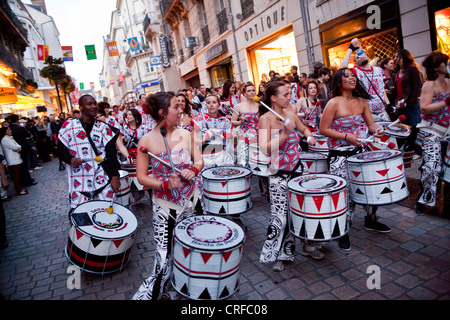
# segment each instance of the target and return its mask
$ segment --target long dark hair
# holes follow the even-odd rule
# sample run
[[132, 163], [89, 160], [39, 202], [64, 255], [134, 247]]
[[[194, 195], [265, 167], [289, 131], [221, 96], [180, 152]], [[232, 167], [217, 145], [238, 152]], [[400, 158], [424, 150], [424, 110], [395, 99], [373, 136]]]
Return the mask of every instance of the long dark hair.
[[234, 83], [234, 82], [230, 80], [226, 80], [224, 84], [223, 83], [222, 99], [229, 99], [230, 97], [230, 89]]
[[[264, 95], [261, 97], [261, 101], [267, 105], [267, 106], [272, 107], [271, 104], [271, 96], [277, 95], [279, 92], [279, 88], [281, 87], [285, 87], [285, 84], [279, 81], [273, 81], [266, 84], [265, 89]], [[259, 108], [259, 115], [261, 116], [267, 112], [268, 110], [264, 106], [260, 105]]]
[[142, 117], [140, 113], [137, 109], [131, 109], [127, 110], [130, 111], [135, 119], [136, 122], [136, 126], [139, 127], [142, 123]]
[[167, 92], [158, 92], [154, 94], [147, 95], [145, 103], [148, 107], [150, 112], [149, 113], [158, 124], [164, 118], [159, 115], [159, 110], [162, 109], [163, 111], [163, 115], [167, 115], [172, 99], [176, 95], [171, 90]]
[[188, 115], [191, 115], [191, 104], [188, 98], [183, 93], [180, 93], [176, 94], [176, 96], [177, 98], [181, 96], [182, 97], [185, 99], [184, 108], [183, 112]]
[[[341, 68], [335, 73], [332, 79], [330, 88], [331, 92], [330, 94], [332, 98], [335, 97], [340, 96], [342, 95], [341, 88], [342, 78], [345, 74], [345, 70], [350, 70], [353, 74], [354, 70], [347, 68]], [[366, 99], [372, 99], [372, 97], [366, 90], [359, 80], [355, 74], [356, 80], [356, 85], [355, 89], [352, 90], [352, 96], [356, 97], [360, 97]]]
[[432, 81], [436, 80], [438, 75], [437, 74], [435, 69], [438, 68], [443, 63], [447, 64], [449, 59], [449, 56], [437, 50], [435, 51], [434, 51], [426, 57], [422, 63], [423, 67], [425, 68], [426, 74], [426, 79]]

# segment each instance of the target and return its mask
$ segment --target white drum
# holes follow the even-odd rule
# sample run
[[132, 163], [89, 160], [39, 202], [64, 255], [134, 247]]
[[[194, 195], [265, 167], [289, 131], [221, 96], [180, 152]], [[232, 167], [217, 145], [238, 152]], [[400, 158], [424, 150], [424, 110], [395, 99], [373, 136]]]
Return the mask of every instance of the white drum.
[[[325, 154], [319, 153], [305, 152], [301, 152], [300, 155], [300, 159], [303, 165], [304, 172], [302, 173], [307, 174], [323, 174], [328, 173], [328, 168], [327, 157]], [[300, 168], [296, 171], [301, 171], [301, 166]]]
[[202, 215], [189, 218], [182, 221], [175, 227], [174, 234], [173, 261], [172, 283], [174, 288], [181, 294], [191, 299], [198, 300], [216, 300], [225, 299], [234, 294], [238, 287], [240, 278], [240, 263], [242, 255], [242, 249], [245, 238], [244, 232], [239, 225], [227, 219], [215, 216]]
[[353, 201], [359, 204], [374, 205], [380, 205], [391, 204], [403, 200], [408, 197], [409, 193], [406, 179], [405, 168], [401, 151], [397, 150], [378, 150], [359, 154], [352, 156], [347, 159], [348, 165], [348, 175], [350, 183], [350, 188]]
[[443, 176], [442, 178], [445, 182], [450, 183], [450, 143], [448, 143], [448, 144], [445, 157], [444, 159], [443, 168]]
[[316, 142], [313, 146], [309, 146], [309, 150], [313, 152], [317, 152], [328, 153], [329, 150], [327, 142], [328, 138], [329, 137], [324, 136], [317, 132], [313, 132], [312, 134], [316, 141]]
[[200, 173], [203, 179], [204, 201], [204, 208], [206, 212], [210, 214], [227, 215], [238, 215], [247, 212], [252, 207], [251, 194], [251, 173], [249, 169], [237, 166], [219, 166], [204, 170]]
[[290, 231], [294, 236], [305, 240], [324, 241], [336, 239], [341, 237], [348, 233], [347, 214], [347, 184], [345, 179], [337, 176], [325, 174], [319, 174], [315, 175], [304, 175], [293, 179], [288, 182], [289, 213], [288, 218]]
[[[140, 184], [137, 178], [136, 169], [136, 164], [122, 163], [121, 168], [123, 170], [129, 173], [129, 178], [130, 176], [131, 182], [132, 190], [137, 190], [141, 191], [149, 188]], [[152, 175], [152, 168], [150, 164], [148, 172], [148, 176]]]
[[106, 212], [111, 203], [108, 201], [89, 201], [78, 206], [74, 211], [71, 216], [72, 225], [69, 231], [68, 242], [65, 251], [67, 257], [69, 261], [84, 271], [103, 275], [121, 270], [129, 262], [130, 254], [138, 224], [136, 218], [132, 212], [120, 204], [114, 203], [112, 215]]
[[131, 179], [128, 172], [123, 170], [119, 170], [120, 178], [120, 185], [119, 190], [116, 195], [116, 199], [115, 202], [120, 204], [124, 206], [126, 206], [130, 205], [132, 201], [131, 196]]
[[249, 146], [249, 166], [253, 174], [256, 175], [266, 177], [270, 176], [269, 175], [269, 168], [270, 158], [267, 154], [263, 153], [259, 147], [259, 143], [250, 143]]

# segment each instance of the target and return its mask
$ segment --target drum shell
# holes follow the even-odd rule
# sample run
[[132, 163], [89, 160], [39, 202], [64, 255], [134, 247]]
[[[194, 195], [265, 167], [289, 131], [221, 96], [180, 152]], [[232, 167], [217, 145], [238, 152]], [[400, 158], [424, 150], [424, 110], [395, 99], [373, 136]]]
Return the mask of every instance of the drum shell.
[[132, 200], [131, 197], [131, 180], [130, 176], [128, 172], [124, 170], [119, 170], [120, 178], [120, 185], [118, 193], [117, 191], [115, 202], [120, 204], [124, 206], [126, 206], [130, 205]]
[[[247, 212], [252, 207], [251, 194], [251, 172], [247, 172], [247, 173], [238, 178], [224, 179], [212, 179], [205, 177], [204, 172], [202, 172], [204, 199], [204, 209], [208, 214], [229, 215], [238, 215]], [[235, 167], [241, 170], [249, 170], [239, 167]]]
[[253, 174], [256, 175], [266, 177], [270, 176], [269, 175], [269, 168], [270, 158], [267, 154], [263, 153], [259, 147], [259, 144], [255, 143], [250, 143], [249, 146], [249, 166]]
[[380, 160], [363, 162], [355, 161], [359, 155], [352, 156], [348, 158], [348, 173], [350, 184], [350, 188], [352, 199], [355, 203], [370, 205], [380, 205], [391, 204], [403, 200], [409, 196], [406, 179], [405, 168], [401, 151], [395, 150], [387, 150], [385, 151], [373, 151], [365, 154], [384, 152], [389, 153], [394, 156], [387, 156]]
[[[106, 274], [120, 271], [128, 262], [130, 258], [130, 253], [134, 240], [135, 234], [137, 230], [137, 220], [132, 212], [119, 204], [115, 204], [113, 208], [121, 207], [121, 212], [116, 214], [121, 216], [124, 222], [122, 226], [117, 231], [113, 229], [107, 230], [94, 225], [88, 228], [76, 226], [74, 219], [72, 217], [72, 225], [69, 231], [68, 241], [65, 250], [66, 258], [73, 264], [77, 266], [82, 270], [87, 272], [99, 274]], [[91, 201], [83, 204], [102, 205], [104, 211], [111, 203], [107, 201]], [[96, 235], [85, 230], [95, 230]], [[130, 230], [124, 232], [125, 227]], [[120, 236], [115, 236], [120, 233]], [[74, 212], [81, 206], [81, 204]]]
[[[140, 191], [148, 189], [149, 188], [140, 184], [137, 178], [136, 169], [136, 164], [132, 164], [124, 163], [121, 166], [121, 170], [123, 170], [129, 173], [129, 176], [131, 180], [131, 184], [133, 190], [135, 188]], [[148, 176], [152, 175], [152, 167], [153, 166], [149, 165]]]
[[[216, 300], [225, 299], [233, 295], [238, 288], [240, 276], [240, 263], [242, 255], [242, 250], [245, 237], [243, 230], [235, 223], [223, 218], [205, 215], [203, 216], [184, 220], [176, 226], [174, 234], [172, 285], [181, 294], [191, 299], [198, 300]], [[240, 234], [238, 237], [229, 240], [229, 244], [224, 244], [222, 250], [218, 248], [217, 243], [208, 244], [207, 242], [201, 243], [194, 241], [190, 243], [185, 242], [178, 236], [178, 231], [187, 220], [195, 221], [192, 219], [206, 221], [211, 220], [218, 221], [226, 224], [232, 228], [235, 235]], [[210, 244], [212, 249], [208, 249]]]
[[317, 132], [313, 132], [312, 134], [316, 141], [315, 145], [309, 146], [309, 150], [313, 152], [315, 152], [328, 153], [329, 151], [328, 142], [327, 144], [328, 139], [327, 137], [322, 135]]
[[[296, 237], [304, 240], [321, 241], [326, 241], [340, 238], [348, 233], [347, 212], [347, 185], [345, 180], [337, 176], [333, 176], [338, 182], [338, 187], [331, 190], [323, 190], [323, 192], [305, 192], [294, 188], [288, 184], [288, 189], [289, 209], [288, 220], [290, 232]], [[332, 175], [319, 175], [316, 177], [327, 176]], [[309, 176], [302, 176], [303, 179]]]
[[[328, 173], [328, 169], [327, 156], [323, 154], [319, 153], [305, 152], [301, 152], [300, 156], [300, 160], [302, 161], [303, 166], [304, 174], [323, 174]], [[300, 172], [301, 168], [300, 168], [296, 171]]]

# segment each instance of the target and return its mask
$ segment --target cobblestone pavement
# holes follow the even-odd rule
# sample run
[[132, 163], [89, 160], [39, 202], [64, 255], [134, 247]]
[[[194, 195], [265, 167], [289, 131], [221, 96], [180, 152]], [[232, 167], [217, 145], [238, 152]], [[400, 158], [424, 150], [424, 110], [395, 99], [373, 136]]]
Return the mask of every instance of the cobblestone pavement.
[[[450, 221], [435, 214], [417, 215], [413, 209], [419, 175], [417, 160], [412, 168], [407, 169], [408, 183], [411, 193], [409, 198], [397, 204], [380, 207], [378, 213], [381, 221], [391, 227], [392, 232], [383, 234], [366, 231], [363, 227], [363, 214], [360, 208], [354, 218], [350, 233], [353, 248], [347, 252], [340, 250], [336, 241], [326, 243], [323, 249], [326, 258], [318, 261], [301, 255], [297, 249], [295, 260], [287, 264], [283, 272], [273, 272], [272, 267], [259, 264], [259, 255], [266, 236], [266, 231], [270, 215], [269, 204], [260, 194], [256, 178], [253, 178], [252, 194], [253, 208], [240, 217], [246, 229], [246, 238], [241, 265], [241, 281], [238, 291], [228, 300], [448, 300], [450, 296]], [[58, 160], [44, 164], [43, 168], [32, 173], [38, 184], [28, 188], [29, 194], [24, 196], [15, 196], [3, 204], [6, 212], [9, 247], [0, 252], [0, 292], [4, 300], [129, 300], [145, 278], [151, 274], [155, 244], [152, 234], [151, 221], [152, 217], [150, 201], [147, 197], [143, 202], [131, 208], [138, 220], [139, 226], [130, 261], [122, 271], [103, 276], [81, 272], [81, 289], [68, 289], [67, 281], [71, 273], [67, 273], [69, 265], [64, 253], [69, 227], [67, 216], [69, 208], [65, 199], [67, 187], [65, 171], [58, 171]], [[369, 289], [367, 283], [372, 273], [368, 270], [371, 265], [379, 266], [381, 278], [380, 289]], [[12, 194], [12, 185], [8, 193]], [[301, 245], [297, 239], [297, 248]]]

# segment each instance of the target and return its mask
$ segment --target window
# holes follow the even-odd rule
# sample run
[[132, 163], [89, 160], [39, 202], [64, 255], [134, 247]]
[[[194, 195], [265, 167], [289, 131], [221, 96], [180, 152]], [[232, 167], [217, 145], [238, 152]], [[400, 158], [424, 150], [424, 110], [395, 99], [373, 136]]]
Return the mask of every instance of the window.
[[147, 74], [152, 73], [156, 72], [154, 71], [154, 67], [150, 65], [152, 64], [149, 62], [145, 62], [144, 65], [145, 71]]
[[205, 9], [204, 2], [205, 1], [202, 0], [198, 1], [198, 6], [197, 4], [199, 17], [200, 23], [200, 25], [203, 26], [207, 25], [207, 18]]
[[254, 4], [253, 0], [240, 0], [241, 3], [242, 17], [241, 19], [243, 20], [250, 16], [250, 15], [254, 13]]

